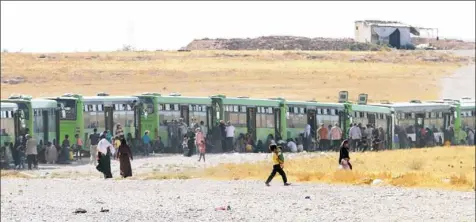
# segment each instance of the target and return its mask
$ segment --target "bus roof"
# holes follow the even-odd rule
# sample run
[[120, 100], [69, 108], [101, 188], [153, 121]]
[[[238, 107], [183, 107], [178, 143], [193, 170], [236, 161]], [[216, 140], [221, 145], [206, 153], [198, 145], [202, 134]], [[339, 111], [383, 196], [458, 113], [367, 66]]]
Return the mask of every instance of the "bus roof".
[[0, 104], [0, 109], [6, 111], [13, 111], [18, 109], [18, 105], [16, 103], [2, 102]]
[[313, 101], [286, 101], [286, 104], [289, 106], [297, 106], [316, 107], [320, 107], [331, 108], [344, 109], [344, 104], [340, 103], [328, 103]]
[[225, 97], [227, 98], [222, 98], [223, 102], [223, 104], [228, 105], [235, 105], [254, 106], [272, 106], [277, 107], [280, 105], [281, 101], [282, 100], [266, 99], [265, 99], [245, 98]]
[[55, 100], [45, 99], [32, 99], [31, 102], [32, 109], [39, 108], [57, 108], [57, 102]]
[[211, 103], [211, 98], [207, 97], [198, 97], [178, 96], [159, 96], [158, 99], [159, 103], [163, 103], [182, 104], [193, 104], [210, 105]]
[[352, 104], [352, 111], [363, 112], [380, 113], [389, 114], [392, 112], [392, 108], [390, 107], [381, 106], [367, 105]]
[[470, 110], [475, 110], [476, 108], [476, 103], [474, 102], [464, 102], [460, 104], [461, 109]]
[[399, 112], [423, 112], [444, 111], [448, 111], [452, 106], [451, 104], [445, 103], [426, 102], [422, 103], [401, 102], [399, 103], [383, 104], [379, 103], [375, 104], [370, 104], [373, 106], [379, 106], [392, 108], [394, 111]]
[[85, 104], [95, 104], [112, 103], [125, 102], [129, 102], [138, 101], [139, 99], [138, 97], [132, 96], [87, 96], [82, 98]]
[[48, 97], [44, 99], [57, 100], [78, 100], [78, 98], [74, 97], [58, 96], [60, 97]]

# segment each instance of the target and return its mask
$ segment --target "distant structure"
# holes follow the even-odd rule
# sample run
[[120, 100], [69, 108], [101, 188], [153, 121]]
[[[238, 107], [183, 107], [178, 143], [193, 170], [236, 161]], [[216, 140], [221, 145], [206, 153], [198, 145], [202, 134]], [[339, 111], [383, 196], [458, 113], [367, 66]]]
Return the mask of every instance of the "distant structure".
[[355, 41], [363, 43], [388, 44], [396, 48], [404, 48], [412, 43], [411, 38], [412, 33], [415, 37], [420, 35], [418, 28], [413, 27], [409, 25], [394, 21], [365, 20], [363, 21], [355, 21]]

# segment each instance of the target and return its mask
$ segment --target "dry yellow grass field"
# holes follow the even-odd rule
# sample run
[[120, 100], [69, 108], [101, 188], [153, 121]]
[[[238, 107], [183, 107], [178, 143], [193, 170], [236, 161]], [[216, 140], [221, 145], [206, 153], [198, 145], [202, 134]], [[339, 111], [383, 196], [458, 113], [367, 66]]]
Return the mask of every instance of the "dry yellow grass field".
[[[415, 187], [440, 188], [466, 191], [475, 189], [475, 147], [440, 147], [433, 148], [387, 151], [379, 152], [351, 153], [351, 161], [354, 167], [354, 171], [346, 171], [338, 169], [338, 153], [331, 153], [323, 157], [291, 159], [285, 162], [285, 170], [291, 182], [314, 182], [337, 183], [361, 185], [370, 184], [376, 179], [382, 180], [381, 185], [389, 185], [405, 187]], [[265, 181], [272, 169], [270, 160], [256, 163], [232, 164], [224, 164], [198, 171], [170, 174], [148, 174], [145, 179], [166, 179], [170, 178], [179, 179], [196, 177], [201, 178], [224, 180], [241, 180], [248, 179]], [[281, 179], [278, 174], [274, 179], [276, 184], [281, 184]]]
[[[294, 51], [213, 51], [167, 52], [108, 52], [40, 54], [14, 53], [2, 53], [1, 66], [2, 76], [1, 97], [5, 98], [14, 93], [28, 94], [36, 97], [60, 95], [67, 92], [93, 95], [102, 91], [117, 95], [128, 95], [147, 91], [163, 93], [179, 92], [183, 95], [196, 96], [207, 96], [215, 94], [224, 94], [230, 96], [246, 96], [263, 98], [276, 97], [300, 100], [336, 101], [338, 90], [348, 90], [352, 99], [356, 99], [359, 93], [369, 93], [369, 101], [389, 100], [396, 101], [405, 101], [416, 98], [423, 99], [436, 99], [440, 90], [440, 78], [450, 74], [460, 66], [472, 61], [467, 58], [461, 58], [439, 52], [427, 51], [357, 52], [316, 52]], [[6, 84], [2, 82], [16, 77], [25, 77], [26, 82], [18, 84]]]

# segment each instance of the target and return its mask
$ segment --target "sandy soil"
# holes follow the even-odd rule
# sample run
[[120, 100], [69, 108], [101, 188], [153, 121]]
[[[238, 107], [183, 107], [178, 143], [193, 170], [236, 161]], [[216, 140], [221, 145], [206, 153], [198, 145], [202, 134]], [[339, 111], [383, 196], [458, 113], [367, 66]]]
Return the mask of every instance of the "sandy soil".
[[446, 52], [426, 51], [362, 52], [324, 52], [288, 51], [194, 51], [190, 52], [114, 52], [47, 54], [2, 53], [1, 67], [2, 71], [1, 98], [5, 98], [14, 93], [31, 95], [35, 97], [56, 96], [66, 93], [77, 93], [85, 95], [94, 95], [98, 92], [108, 92], [112, 95], [127, 95], [145, 92], [158, 92], [164, 94], [175, 92], [190, 96], [208, 96], [218, 94], [264, 98], [279, 97], [296, 100], [337, 101], [338, 91], [347, 89], [351, 100], [355, 100], [360, 93], [367, 93], [370, 101], [388, 100], [393, 101], [407, 101], [416, 97], [421, 100], [438, 98], [441, 90], [440, 79], [452, 73], [461, 65], [466, 65], [471, 59], [458, 57]]

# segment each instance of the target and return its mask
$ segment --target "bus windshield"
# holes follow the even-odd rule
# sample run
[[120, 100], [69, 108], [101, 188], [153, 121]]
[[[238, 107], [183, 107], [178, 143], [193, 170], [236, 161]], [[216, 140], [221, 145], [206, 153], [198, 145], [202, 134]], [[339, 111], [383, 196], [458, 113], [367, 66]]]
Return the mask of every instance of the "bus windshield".
[[150, 114], [154, 113], [154, 108], [153, 99], [149, 97], [143, 97], [145, 98], [141, 98], [140, 101], [144, 104], [145, 104], [146, 107], [144, 107], [146, 112], [148, 113], [146, 114]]
[[63, 120], [76, 120], [76, 100], [72, 99], [57, 99], [58, 105], [61, 107], [62, 111], [61, 109], [62, 114], [60, 115], [60, 119]]
[[23, 117], [25, 120], [29, 120], [29, 111], [30, 111], [26, 103], [20, 102], [22, 103], [17, 103], [19, 110], [23, 111]]

